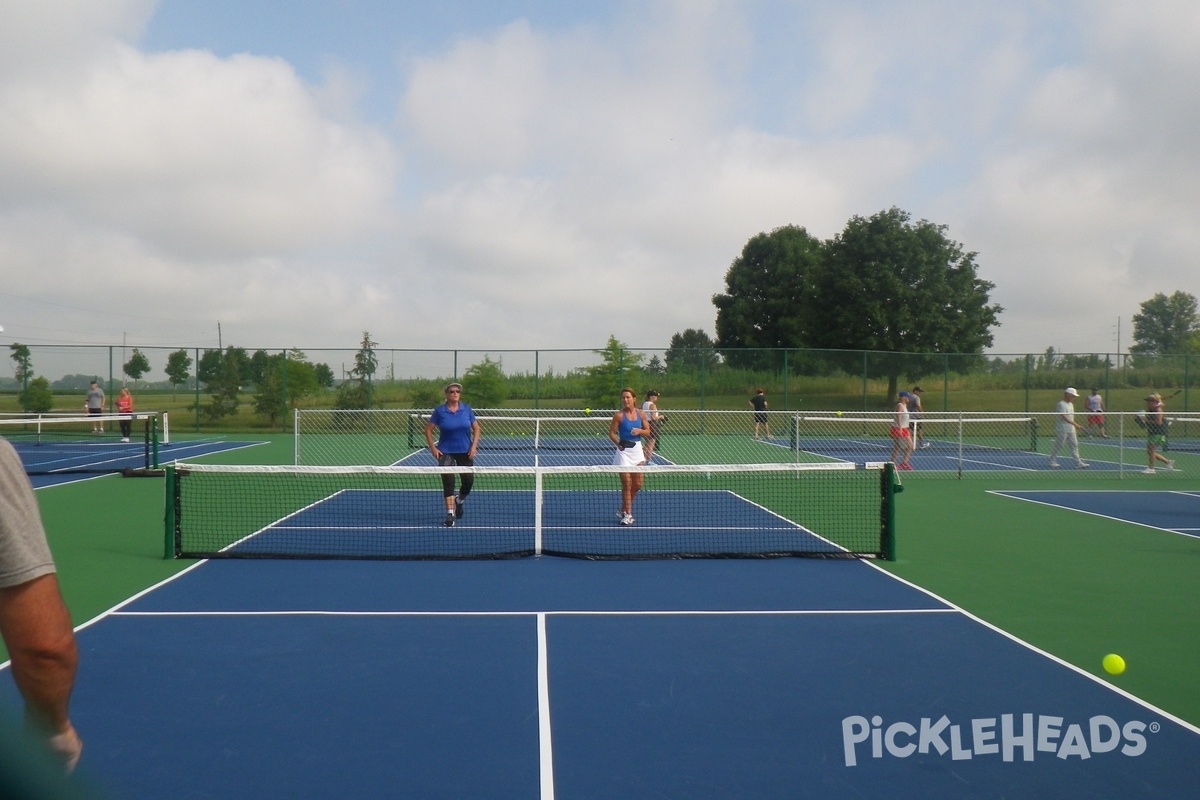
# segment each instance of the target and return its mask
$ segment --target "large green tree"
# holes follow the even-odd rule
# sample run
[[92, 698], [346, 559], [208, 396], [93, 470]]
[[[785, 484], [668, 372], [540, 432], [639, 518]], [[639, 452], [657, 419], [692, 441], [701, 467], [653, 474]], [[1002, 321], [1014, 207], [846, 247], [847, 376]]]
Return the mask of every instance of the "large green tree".
[[148, 358], [138, 348], [134, 348], [130, 360], [123, 365], [123, 373], [132, 379], [136, 388], [137, 383], [151, 368]]
[[205, 386], [210, 395], [210, 402], [202, 409], [208, 418], [215, 420], [238, 413], [239, 399], [242, 386], [248, 382], [250, 363], [249, 356], [244, 348], [230, 346], [223, 350], [207, 350], [202, 354], [197, 367], [197, 377]]
[[899, 375], [920, 375], [939, 368], [941, 357], [915, 355], [946, 353], [980, 354], [993, 342], [992, 328], [997, 326], [1002, 307], [989, 302], [989, 293], [995, 285], [978, 277], [974, 254], [946, 236], [947, 227], [923, 220], [912, 222], [908, 213], [895, 207], [868, 217], [853, 216], [842, 232], [826, 244], [824, 262], [816, 284], [815, 303], [811, 305], [810, 344], [819, 347], [914, 355], [873, 359], [868, 368], [873, 377], [888, 377], [890, 396], [896, 392]]
[[15, 365], [15, 377], [20, 390], [21, 406], [26, 411], [31, 411], [29, 403], [29, 382], [33, 376], [32, 358], [29, 346], [19, 343], [12, 343], [10, 347], [10, 357]]
[[734, 366], [768, 368], [777, 365], [777, 354], [745, 349], [750, 348], [792, 348], [810, 346], [811, 313], [815, 299], [816, 280], [822, 265], [822, 243], [801, 227], [786, 226], [751, 237], [725, 274], [725, 293], [714, 295], [712, 299], [717, 309], [716, 326], [717, 346], [727, 362]]
[[189, 373], [193, 360], [186, 350], [180, 349], [169, 354], [165, 371], [172, 386], [174, 395], [180, 385], [186, 384], [190, 377]]
[[501, 364], [485, 355], [483, 361], [473, 365], [466, 370], [463, 377], [464, 390], [473, 404], [483, 408], [499, 408], [507, 397], [507, 386]]
[[610, 335], [605, 348], [595, 352], [601, 356], [602, 363], [586, 368], [585, 387], [587, 398], [592, 406], [599, 408], [619, 408], [620, 391], [627, 386], [633, 388], [636, 395], [640, 391], [637, 385], [640, 378], [644, 354], [634, 352], [626, 345]]
[[336, 407], [340, 409], [364, 409], [372, 407], [373, 397], [373, 377], [378, 367], [378, 360], [374, 349], [379, 344], [372, 340], [369, 332], [364, 331], [360, 344], [360, 348], [355, 355], [355, 366], [349, 371], [348, 376], [338, 388]]
[[316, 366], [310, 363], [305, 353], [296, 348], [284, 353], [266, 355], [255, 368], [260, 370], [255, 398], [255, 411], [267, 417], [273, 426], [279, 415], [295, 407], [299, 400], [318, 391], [320, 387]]
[[1196, 297], [1186, 292], [1176, 291], [1169, 296], [1159, 293], [1140, 304], [1140, 312], [1132, 317], [1135, 344], [1130, 347], [1130, 353], [1142, 355], [1180, 354], [1200, 351], [1200, 314], [1198, 314]]
[[49, 413], [53, 408], [53, 395], [48, 379], [39, 376], [29, 381], [27, 390], [23, 394], [25, 411], [33, 413]]
[[664, 355], [667, 369], [672, 370], [711, 370], [717, 367], [719, 360], [716, 345], [703, 330], [689, 328], [680, 333], [674, 334]]

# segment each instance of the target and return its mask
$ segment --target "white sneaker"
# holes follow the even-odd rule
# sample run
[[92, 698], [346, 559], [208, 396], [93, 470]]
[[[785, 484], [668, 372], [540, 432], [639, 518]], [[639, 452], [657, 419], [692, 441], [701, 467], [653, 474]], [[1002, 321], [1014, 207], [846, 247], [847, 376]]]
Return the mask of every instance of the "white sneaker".
[[1059, 465], [1060, 466], [1058, 462], [1053, 460], [1049, 462], [1049, 467], [1054, 468], [1059, 468]]
[[634, 517], [630, 514], [623, 514], [620, 521], [620, 525], [630, 525], [634, 524]]
[[131, 440], [127, 437], [123, 437], [121, 440], [122, 443], [129, 443], [130, 441]]
[[1175, 468], [1175, 462], [1172, 460], [1168, 460], [1165, 469], [1172, 472]]
[[1083, 462], [1079, 462], [1076, 466], [1077, 469], [1085, 469], [1089, 468], [1090, 464]]
[[1142, 470], [1142, 474], [1155, 474], [1156, 470], [1153, 468], [1147, 468]]

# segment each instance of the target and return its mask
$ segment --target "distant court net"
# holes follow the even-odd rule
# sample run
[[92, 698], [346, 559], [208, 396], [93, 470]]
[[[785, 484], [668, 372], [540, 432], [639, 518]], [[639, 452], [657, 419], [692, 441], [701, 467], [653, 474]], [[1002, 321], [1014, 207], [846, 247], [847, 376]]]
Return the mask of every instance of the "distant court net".
[[[516, 557], [543, 554], [595, 558], [628, 558], [797, 556], [890, 558], [893, 552], [893, 472], [889, 464], [845, 465], [713, 465], [626, 467], [349, 467], [178, 465], [167, 467], [166, 551], [174, 557], [239, 558], [439, 559]], [[445, 527], [441, 474], [474, 472], [474, 486], [454, 527]], [[646, 484], [634, 503], [634, 525], [620, 525], [619, 472], [644, 471]]]
[[1172, 414], [1167, 417], [1167, 445], [1165, 449], [1176, 452], [1200, 452], [1200, 414]]
[[[912, 429], [916, 435], [916, 446], [954, 453], [994, 451], [1036, 452], [1038, 448], [1038, 421], [1034, 416], [973, 418], [956, 416], [952, 417], [922, 417], [914, 421]], [[856, 453], [859, 457], [873, 449], [883, 452], [891, 447], [890, 431], [894, 421], [891, 414], [840, 416], [827, 413], [819, 415], [796, 416], [792, 420], [790, 442], [797, 450], [827, 454]]]
[[[99, 473], [149, 469], [154, 466], [156, 446], [156, 414], [115, 415], [106, 414], [80, 417], [52, 416], [6, 417], [0, 420], [0, 435], [12, 444], [22, 459], [27, 474]], [[128, 436], [122, 426], [127, 424]]]
[[[425, 433], [429, 411], [390, 409], [348, 410], [303, 409], [295, 414], [295, 465], [394, 465], [426, 447]], [[707, 464], [775, 463], [783, 461], [810, 460], [789, 452], [788, 431], [793, 412], [769, 412], [771, 435], [755, 442], [752, 411], [666, 410], [657, 426], [659, 432], [658, 455], [676, 463]], [[609, 462], [613, 445], [608, 436], [613, 409], [585, 412], [580, 410], [476, 409], [482, 432], [480, 454], [542, 453], [563, 465]]]
[[[756, 432], [753, 411], [668, 410], [658, 425], [657, 462], [683, 464], [834, 463], [841, 461], [860, 463], [888, 459], [891, 448], [892, 413], [862, 411], [838, 417], [834, 412], [768, 412], [766, 425]], [[295, 464], [345, 466], [364, 464], [384, 466], [410, 462], [414, 454], [427, 447], [425, 436], [429, 413], [410, 410], [375, 409], [354, 411], [298, 410], [295, 420]], [[505, 454], [540, 453], [542, 464], [595, 464], [609, 462], [613, 444], [608, 437], [612, 411], [583, 411], [514, 409], [507, 413], [497, 410], [476, 410], [482, 432], [479, 450], [482, 465], [490, 454], [503, 456], [492, 460], [507, 463], [521, 460]], [[1037, 453], [1040, 441], [1037, 415], [929, 414], [922, 417], [915, 427], [922, 450], [943, 456], [939, 468], [955, 467], [965, 458], [977, 453]]]
[[[614, 445], [608, 436], [611, 414], [600, 415], [539, 417], [527, 416], [483, 415], [478, 417], [483, 432], [480, 449], [484, 451], [542, 451], [581, 452], [591, 450], [611, 451]], [[427, 414], [413, 414], [409, 416], [408, 445], [411, 450], [426, 447], [425, 431], [429, 418]]]

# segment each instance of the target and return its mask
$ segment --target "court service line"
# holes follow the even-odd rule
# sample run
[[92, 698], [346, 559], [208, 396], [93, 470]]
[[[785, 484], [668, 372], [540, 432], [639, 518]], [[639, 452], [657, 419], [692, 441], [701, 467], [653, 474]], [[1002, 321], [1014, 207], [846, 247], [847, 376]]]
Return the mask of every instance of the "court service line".
[[554, 800], [554, 793], [552, 741], [549, 701], [548, 670], [548, 654], [546, 624], [546, 614], [540, 612], [537, 616], [537, 668], [539, 731], [539, 752], [541, 800]]

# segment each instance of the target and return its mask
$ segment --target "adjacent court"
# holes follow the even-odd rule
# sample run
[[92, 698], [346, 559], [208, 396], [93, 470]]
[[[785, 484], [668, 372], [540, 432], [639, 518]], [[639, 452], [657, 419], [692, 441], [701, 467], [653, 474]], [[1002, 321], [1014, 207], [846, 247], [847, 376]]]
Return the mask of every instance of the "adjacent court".
[[1076, 511], [1194, 537], [1200, 536], [1200, 491], [1128, 491], [1107, 489], [1086, 491], [1042, 490], [1038, 491], [1003, 491], [996, 494]]

